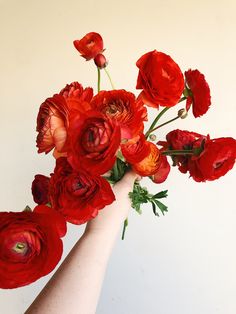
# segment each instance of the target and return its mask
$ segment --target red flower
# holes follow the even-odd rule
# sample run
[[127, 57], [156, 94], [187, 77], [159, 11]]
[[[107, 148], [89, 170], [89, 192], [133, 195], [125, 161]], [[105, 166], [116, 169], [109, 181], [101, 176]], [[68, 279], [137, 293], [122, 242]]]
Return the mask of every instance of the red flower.
[[157, 171], [160, 165], [160, 152], [156, 145], [150, 142], [147, 142], [149, 146], [150, 150], [150, 151], [149, 155], [139, 162], [134, 164], [132, 164], [132, 167], [135, 172], [141, 176], [149, 176], [154, 175]]
[[80, 40], [76, 40], [73, 42], [76, 49], [80, 52], [81, 56], [85, 58], [87, 60], [94, 59], [98, 54], [103, 52], [103, 40], [99, 33], [91, 32], [87, 34], [81, 39]]
[[70, 152], [68, 155], [68, 160], [69, 162], [75, 170], [83, 169], [94, 174], [103, 174], [112, 168], [116, 159], [116, 153], [119, 147], [121, 139], [120, 128], [116, 121], [109, 118], [97, 111], [89, 111], [84, 114], [72, 118], [69, 131], [71, 142]]
[[45, 205], [40, 205], [35, 208], [34, 212], [0, 212], [0, 287], [6, 289], [15, 288], [27, 285], [48, 274], [55, 268], [61, 257], [63, 249], [63, 245], [60, 237], [64, 236], [66, 232], [66, 224], [64, 218], [58, 213]]
[[209, 136], [204, 136], [197, 133], [178, 130], [174, 130], [166, 135], [169, 150], [170, 149], [177, 150], [187, 149], [194, 150], [197, 152], [191, 155], [184, 154], [176, 156], [172, 156], [175, 165], [178, 165], [180, 171], [184, 173], [189, 172], [190, 176], [192, 176], [194, 180], [198, 182], [211, 181], [225, 175], [234, 165], [236, 156], [236, 140], [232, 138], [219, 138], [211, 140]]
[[[203, 135], [193, 132], [185, 131], [177, 129], [170, 132], [166, 135], [167, 142], [164, 146], [165, 149], [174, 150], [190, 150], [198, 148], [200, 148], [203, 142], [204, 141], [205, 141], [207, 137]], [[191, 155], [184, 154], [182, 155], [173, 155], [172, 158], [175, 166], [176, 164], [182, 173], [186, 173], [189, 169], [189, 163], [191, 159]], [[159, 144], [163, 145], [163, 142]]]
[[32, 191], [34, 202], [40, 205], [41, 204], [45, 204], [49, 203], [49, 199], [48, 195], [49, 191], [49, 182], [50, 178], [43, 175], [37, 174], [39, 175], [35, 175], [35, 178], [32, 183]]
[[140, 134], [133, 138], [122, 144], [121, 145], [121, 151], [124, 157], [128, 163], [132, 164], [140, 162], [150, 154], [150, 147], [149, 142], [147, 142], [145, 137], [144, 134]]
[[197, 145], [202, 142], [203, 139], [206, 139], [206, 136], [193, 132], [185, 131], [177, 129], [168, 133], [166, 136], [168, 147], [170, 149], [176, 150], [191, 149], [195, 146], [199, 146]]
[[210, 140], [209, 137], [204, 144], [204, 148], [202, 152], [199, 156], [191, 158], [191, 162], [189, 164], [189, 170], [190, 176], [192, 176], [195, 181], [199, 182], [203, 182], [207, 180], [211, 181], [217, 179], [226, 174], [229, 170], [233, 168], [235, 162], [236, 156], [236, 140], [232, 138], [219, 138]]
[[210, 89], [208, 84], [205, 79], [204, 75], [197, 70], [191, 70], [191, 69], [185, 72], [186, 83], [187, 85], [189, 95], [187, 99], [186, 105], [186, 109], [189, 110], [189, 109], [192, 104], [192, 109], [194, 117], [198, 117], [201, 116], [207, 112], [211, 103]]
[[50, 182], [50, 191], [52, 204], [54, 208], [64, 215], [66, 220], [74, 224], [82, 224], [93, 218], [97, 215], [99, 210], [112, 203], [116, 199], [109, 183], [104, 178], [84, 172], [77, 172], [73, 170], [65, 158], [59, 158], [57, 161], [55, 170]]
[[70, 110], [74, 109], [80, 111], [78, 112], [83, 112], [91, 109], [90, 102], [93, 96], [93, 89], [89, 87], [88, 87], [84, 89], [82, 85], [80, 83], [76, 82], [72, 82], [71, 84], [67, 84], [60, 92], [60, 96], [61, 94], [66, 100], [67, 105], [69, 109]]
[[135, 100], [134, 94], [123, 90], [113, 90], [111, 91], [102, 91], [97, 94], [92, 100], [91, 104], [94, 109], [100, 111], [108, 117], [116, 120], [119, 124], [121, 128], [121, 138], [130, 138], [142, 132], [144, 127], [143, 122], [145, 120], [147, 120], [147, 111], [145, 107], [139, 102]]
[[167, 178], [169, 174], [170, 170], [170, 166], [167, 160], [167, 157], [163, 155], [161, 155], [160, 158], [159, 166], [157, 171], [151, 178], [154, 183], [158, 183], [159, 184], [164, 182]]
[[144, 103], [152, 107], [158, 108], [159, 105], [169, 107], [173, 106], [177, 104], [180, 98], [184, 88], [184, 80], [183, 75], [179, 67], [173, 60], [171, 57], [161, 52], [155, 50], [145, 54], [138, 60], [136, 64], [139, 69], [139, 72], [136, 89], [144, 89], [139, 96]]
[[67, 137], [68, 119], [68, 107], [66, 102], [63, 96], [57, 94], [52, 97], [47, 99], [44, 103], [41, 104], [37, 119], [37, 132], [39, 132], [37, 138], [37, 142], [38, 152], [41, 153], [43, 152], [48, 153], [55, 147], [58, 152], [62, 152], [65, 151], [65, 146]]

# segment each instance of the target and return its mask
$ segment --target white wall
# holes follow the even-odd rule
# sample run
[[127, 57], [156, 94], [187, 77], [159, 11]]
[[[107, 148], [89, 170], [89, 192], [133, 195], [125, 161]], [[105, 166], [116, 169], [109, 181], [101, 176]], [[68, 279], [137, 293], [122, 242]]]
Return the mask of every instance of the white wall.
[[[20, 211], [27, 205], [34, 206], [30, 192], [31, 182], [35, 173], [50, 174], [55, 163], [50, 156], [37, 155], [35, 145], [35, 122], [39, 105], [48, 97], [59, 90], [67, 83], [77, 80], [85, 86], [96, 86], [96, 70], [92, 64], [81, 59], [72, 46], [72, 41], [90, 31], [96, 31], [102, 34], [107, 49], [106, 54], [110, 62], [110, 70], [117, 87], [135, 91], [137, 72], [135, 62], [143, 53], [155, 49], [170, 54], [183, 69], [197, 68], [205, 74], [212, 90], [212, 106], [208, 114], [199, 119], [189, 118], [161, 130], [160, 139], [174, 127], [210, 134], [215, 137], [236, 135], [235, 121], [236, 49], [235, 31], [236, 27], [236, 4], [234, 0], [200, 0], [196, 1], [178, 0], [113, 1], [49, 0], [0, 0], [0, 31], [1, 35], [0, 64], [1, 108], [0, 139], [1, 151], [0, 174], [0, 210]], [[235, 169], [217, 182], [197, 184], [174, 168], [167, 181], [161, 186], [153, 186], [149, 189], [153, 191], [169, 188], [168, 200], [169, 212], [165, 217], [156, 218], [147, 206], [141, 217], [132, 212], [125, 241], [118, 241], [109, 265], [97, 313], [102, 314], [236, 314], [236, 264], [235, 241], [236, 236]], [[22, 314], [51, 276], [47, 276], [30, 286], [10, 291], [0, 290], [1, 314]], [[84, 228], [71, 226], [65, 241], [65, 254], [69, 250]], [[109, 88], [107, 80], [103, 86]]]

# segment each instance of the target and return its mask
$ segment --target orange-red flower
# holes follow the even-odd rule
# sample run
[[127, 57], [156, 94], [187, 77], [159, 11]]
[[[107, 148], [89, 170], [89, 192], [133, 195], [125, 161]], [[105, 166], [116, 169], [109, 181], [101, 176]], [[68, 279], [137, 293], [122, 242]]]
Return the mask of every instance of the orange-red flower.
[[65, 147], [67, 136], [68, 120], [68, 116], [69, 110], [66, 101], [62, 95], [57, 94], [52, 97], [47, 99], [40, 107], [37, 119], [37, 132], [39, 132], [37, 138], [37, 142], [38, 152], [41, 153], [43, 152], [48, 153], [55, 147], [58, 152], [62, 152], [65, 151]]
[[150, 142], [147, 142], [149, 146], [150, 150], [150, 151], [149, 155], [139, 162], [134, 164], [132, 164], [132, 168], [133, 168], [135, 172], [142, 176], [149, 176], [154, 175], [157, 171], [159, 167], [160, 163], [160, 152], [156, 145]]
[[169, 107], [173, 106], [177, 104], [180, 98], [184, 88], [184, 80], [183, 75], [179, 67], [172, 58], [164, 53], [155, 50], [145, 54], [138, 60], [136, 64], [139, 69], [139, 71], [136, 88], [143, 90], [139, 96], [140, 99], [146, 104], [152, 107], [158, 108], [160, 104], [160, 106], [164, 106]]
[[97, 111], [92, 110], [78, 116], [76, 114], [71, 121], [69, 130], [70, 142], [70, 150], [68, 154], [68, 160], [75, 170], [84, 169], [84, 170], [94, 174], [103, 174], [111, 169], [115, 162], [116, 158], [116, 153], [120, 145], [121, 140], [120, 127], [117, 122]]
[[102, 91], [97, 94], [91, 101], [91, 105], [94, 109], [99, 111], [106, 115], [106, 116], [116, 120], [119, 124], [121, 129], [121, 137], [124, 138], [129, 139], [142, 132], [144, 127], [143, 122], [145, 120], [147, 120], [147, 113], [146, 109], [141, 102], [136, 100], [134, 94], [130, 92], [123, 90], [113, 90], [111, 91]]
[[140, 134], [133, 138], [122, 144], [121, 145], [121, 151], [124, 157], [128, 163], [133, 164], [140, 162], [150, 154], [150, 146], [143, 133]]
[[103, 52], [103, 40], [100, 34], [93, 32], [91, 32], [87, 34], [81, 39], [80, 40], [76, 40], [73, 42], [76, 49], [80, 52], [81, 56], [85, 58], [87, 60], [94, 59], [98, 54]]
[[159, 184], [164, 182], [167, 178], [169, 174], [170, 170], [170, 165], [167, 160], [167, 157], [163, 155], [160, 156], [160, 161], [159, 166], [157, 171], [151, 178], [154, 183], [158, 183]]
[[77, 82], [72, 82], [71, 84], [67, 84], [60, 92], [60, 96], [61, 94], [66, 100], [67, 105], [70, 111], [74, 109], [80, 111], [78, 112], [83, 112], [91, 109], [90, 102], [93, 96], [93, 89], [89, 87], [85, 88], [79, 83]]
[[207, 83], [203, 74], [197, 70], [193, 70], [189, 69], [189, 70], [185, 72], [185, 75], [187, 87], [189, 95], [187, 98], [186, 107], [187, 110], [189, 110], [192, 104], [192, 109], [194, 117], [198, 117], [201, 116], [207, 112], [211, 104], [210, 88], [209, 87], [208, 83]]

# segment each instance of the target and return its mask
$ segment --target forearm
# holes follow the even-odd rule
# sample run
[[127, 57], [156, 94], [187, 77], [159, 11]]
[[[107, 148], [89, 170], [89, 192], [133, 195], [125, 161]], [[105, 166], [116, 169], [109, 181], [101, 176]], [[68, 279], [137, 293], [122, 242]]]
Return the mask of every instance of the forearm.
[[104, 235], [98, 236], [94, 233], [85, 233], [77, 243], [58, 270], [31, 306], [26, 313], [28, 314], [41, 313], [64, 314], [68, 313], [73, 314], [89, 314], [95, 313], [97, 303], [107, 263], [111, 251], [112, 245], [111, 241], [104, 241]]

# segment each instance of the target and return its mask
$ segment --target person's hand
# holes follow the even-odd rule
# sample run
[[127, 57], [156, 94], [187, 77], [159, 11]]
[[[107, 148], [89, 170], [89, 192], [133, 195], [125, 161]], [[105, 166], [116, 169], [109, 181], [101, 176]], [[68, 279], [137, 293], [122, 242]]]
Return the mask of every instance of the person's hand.
[[127, 217], [131, 208], [131, 201], [128, 194], [133, 190], [133, 185], [136, 180], [141, 180], [140, 176], [131, 170], [126, 173], [122, 179], [113, 186], [113, 191], [115, 195], [116, 200], [112, 204], [107, 206], [101, 210], [100, 210], [98, 215], [93, 219], [87, 223], [86, 233], [102, 233], [107, 231], [112, 228], [116, 230], [118, 229]]

